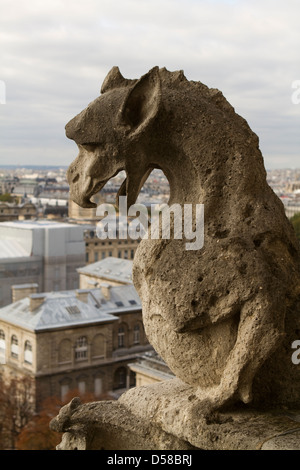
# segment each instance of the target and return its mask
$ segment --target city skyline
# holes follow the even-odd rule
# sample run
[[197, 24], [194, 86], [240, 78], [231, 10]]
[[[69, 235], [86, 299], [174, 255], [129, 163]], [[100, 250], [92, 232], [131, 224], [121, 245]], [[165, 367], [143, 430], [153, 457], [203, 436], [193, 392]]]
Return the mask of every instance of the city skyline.
[[0, 82], [5, 85], [0, 96], [0, 164], [68, 166], [77, 155], [77, 146], [65, 136], [64, 125], [99, 95], [102, 82], [111, 68], [117, 64], [125, 78], [138, 78], [156, 65], [172, 71], [182, 69], [189, 80], [199, 81], [212, 88], [218, 88], [258, 136], [266, 169], [300, 167], [300, 105], [297, 92], [300, 78], [299, 65], [300, 37], [298, 23], [300, 8], [299, 2], [292, 0], [282, 3], [266, 0], [248, 2], [244, 0], [185, 0], [145, 1], [124, 0], [117, 5], [107, 0], [100, 0], [42, 2], [34, 0], [10, 2], [3, 0], [0, 7], [1, 55]]

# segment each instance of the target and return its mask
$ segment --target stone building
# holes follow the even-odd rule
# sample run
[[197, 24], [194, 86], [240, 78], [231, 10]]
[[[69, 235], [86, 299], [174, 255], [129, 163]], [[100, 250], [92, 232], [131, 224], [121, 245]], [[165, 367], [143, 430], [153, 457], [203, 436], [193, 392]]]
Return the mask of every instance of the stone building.
[[85, 259], [85, 247], [83, 239], [83, 228], [72, 224], [60, 223], [47, 220], [34, 221], [24, 221], [4, 222], [0, 223], [0, 307], [12, 303], [11, 286], [15, 284], [34, 283], [38, 284], [41, 291], [54, 291], [79, 288], [79, 278], [77, 268], [84, 265]]
[[116, 238], [114, 239], [108, 239], [102, 240], [97, 237], [96, 228], [92, 227], [84, 230], [84, 238], [86, 249], [86, 262], [87, 264], [96, 262], [107, 257], [113, 257], [133, 260], [134, 256], [140, 240], [134, 240], [129, 237], [125, 239]]
[[109, 257], [95, 263], [92, 263], [77, 269], [79, 276], [79, 287], [82, 289], [95, 287], [104, 282], [113, 285], [121, 285], [132, 284], [132, 269], [133, 261], [131, 260], [121, 259], [113, 257]]
[[151, 384], [163, 381], [173, 379], [175, 376], [160, 356], [153, 350], [145, 353], [143, 355], [139, 356], [136, 362], [128, 365], [130, 370], [135, 373], [135, 381], [137, 387], [141, 386], [145, 386]]
[[21, 220], [30, 220], [36, 218], [38, 215], [38, 211], [36, 206], [30, 202], [26, 202], [21, 204], [18, 204], [10, 202], [0, 202], [0, 222], [8, 221]]
[[89, 392], [94, 393], [96, 397], [104, 393], [111, 393], [116, 397], [126, 389], [135, 384], [134, 375], [128, 367], [128, 363], [134, 362], [137, 356], [146, 351], [152, 349], [148, 342], [143, 329], [141, 303], [134, 287], [130, 285], [118, 286], [110, 286], [106, 284], [97, 289], [84, 289], [60, 292], [36, 293], [37, 285], [26, 284], [22, 286], [14, 286], [13, 291], [15, 302], [0, 309], [0, 369], [5, 378], [29, 376], [34, 379], [35, 389], [35, 400], [37, 409], [45, 398], [52, 396], [64, 397], [69, 391], [77, 389], [80, 393]]

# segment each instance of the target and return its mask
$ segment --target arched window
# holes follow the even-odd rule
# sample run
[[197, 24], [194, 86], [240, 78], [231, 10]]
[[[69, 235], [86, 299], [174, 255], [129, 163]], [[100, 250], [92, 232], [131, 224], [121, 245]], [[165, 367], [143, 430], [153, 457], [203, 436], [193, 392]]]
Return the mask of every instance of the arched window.
[[3, 364], [5, 361], [6, 344], [5, 341], [5, 334], [3, 330], [0, 330], [0, 364]]
[[11, 357], [16, 358], [18, 358], [19, 352], [18, 340], [16, 336], [14, 335], [12, 335], [11, 340]]
[[77, 382], [77, 387], [79, 395], [84, 395], [86, 392], [86, 388], [88, 377], [86, 374], [83, 374], [76, 378]]
[[60, 385], [61, 397], [62, 402], [64, 402], [68, 393], [70, 390], [70, 386], [72, 382], [71, 378], [65, 377], [63, 379], [59, 381]]
[[140, 326], [141, 325], [137, 324], [134, 326], [133, 337], [133, 343], [136, 344], [140, 344]]
[[97, 398], [98, 397], [102, 394], [103, 388], [103, 381], [101, 376], [96, 376], [94, 379], [94, 394]]
[[24, 362], [28, 364], [32, 364], [32, 346], [29, 340], [25, 341], [24, 354]]
[[125, 343], [125, 330], [123, 326], [120, 326], [118, 329], [118, 347], [124, 347]]
[[87, 358], [88, 346], [87, 338], [85, 336], [81, 336], [76, 340], [75, 349], [75, 359], [78, 360], [83, 360]]
[[114, 374], [114, 389], [126, 388], [126, 375], [127, 375], [125, 367], [121, 367], [117, 369]]
[[105, 339], [104, 335], [100, 334], [98, 334], [93, 338], [91, 346], [91, 357], [94, 358], [101, 358], [105, 357]]
[[65, 338], [60, 343], [58, 349], [58, 361], [60, 364], [67, 363], [71, 363], [72, 359], [72, 344], [70, 340]]

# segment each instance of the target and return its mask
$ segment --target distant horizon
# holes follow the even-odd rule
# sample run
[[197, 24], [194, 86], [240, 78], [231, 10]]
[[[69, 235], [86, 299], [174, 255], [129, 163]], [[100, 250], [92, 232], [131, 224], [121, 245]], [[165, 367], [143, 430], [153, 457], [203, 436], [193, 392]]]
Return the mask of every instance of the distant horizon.
[[[38, 164], [28, 165], [14, 164], [4, 165], [0, 164], [0, 168], [3, 169], [16, 169], [18, 168], [23, 169], [21, 168], [28, 169], [59, 169], [59, 168], [63, 169], [67, 169], [70, 165], [61, 164], [63, 165], [36, 165]], [[293, 170], [295, 171], [300, 170], [300, 164], [299, 167], [290, 167], [292, 166], [281, 167], [267, 168], [265, 167], [266, 171], [281, 170]]]
[[234, 109], [248, 124], [257, 137], [266, 169], [296, 168], [300, 166], [300, 82], [299, 59], [300, 41], [299, 28], [300, 2], [289, 0], [285, 2], [272, 2], [268, 0], [208, 0], [194, 1], [123, 0], [116, 5], [108, 0], [81, 2], [73, 2], [71, 8], [68, 2], [42, 2], [18, 0], [6, 3], [0, 18], [1, 36], [0, 116], [0, 162], [40, 164], [52, 163], [55, 167], [69, 165], [79, 153], [76, 143], [65, 136], [65, 125], [98, 97], [103, 83], [112, 67], [117, 66], [125, 79], [138, 79], [155, 66], [172, 71], [182, 70], [187, 80], [201, 83], [212, 89], [218, 89]]

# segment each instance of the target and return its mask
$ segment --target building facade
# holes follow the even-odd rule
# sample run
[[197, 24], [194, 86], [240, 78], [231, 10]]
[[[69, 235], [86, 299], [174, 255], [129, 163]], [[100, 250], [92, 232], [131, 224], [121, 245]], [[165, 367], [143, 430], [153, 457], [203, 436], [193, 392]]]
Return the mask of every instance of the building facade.
[[11, 203], [7, 202], [0, 202], [0, 222], [8, 221], [21, 220], [32, 220], [38, 216], [38, 212], [37, 208], [33, 203], [27, 202], [20, 204]]
[[83, 239], [83, 227], [75, 225], [44, 220], [25, 221], [4, 222], [0, 223], [0, 307], [7, 305], [12, 302], [11, 287], [14, 284], [37, 283], [41, 291], [56, 291], [70, 289], [75, 289], [79, 287], [79, 276], [76, 269], [85, 264], [85, 245]]
[[175, 376], [160, 356], [154, 351], [150, 351], [145, 353], [138, 357], [135, 363], [129, 364], [129, 369], [135, 373], [135, 381], [137, 387], [142, 386], [146, 386], [155, 383], [163, 381], [170, 380], [175, 378]]
[[90, 229], [85, 229], [84, 234], [84, 239], [86, 250], [86, 264], [93, 263], [101, 260], [107, 257], [112, 257], [124, 259], [133, 260], [137, 248], [140, 240], [134, 240], [129, 237], [125, 239], [116, 238], [114, 239], [108, 239], [102, 240], [97, 237], [97, 232], [95, 227], [91, 227]]
[[4, 378], [31, 376], [34, 381], [36, 409], [38, 409], [46, 398], [53, 396], [63, 399], [70, 390], [93, 393], [96, 397], [109, 393], [116, 398], [126, 389], [135, 385], [135, 376], [127, 364], [134, 362], [141, 353], [152, 350], [144, 333], [140, 300], [133, 286], [110, 286], [106, 284], [97, 289], [83, 289], [70, 291], [46, 293], [35, 293], [36, 285], [23, 285], [23, 292], [26, 296], [22, 298], [22, 287], [17, 287], [15, 297], [20, 300], [0, 309], [0, 371]]

